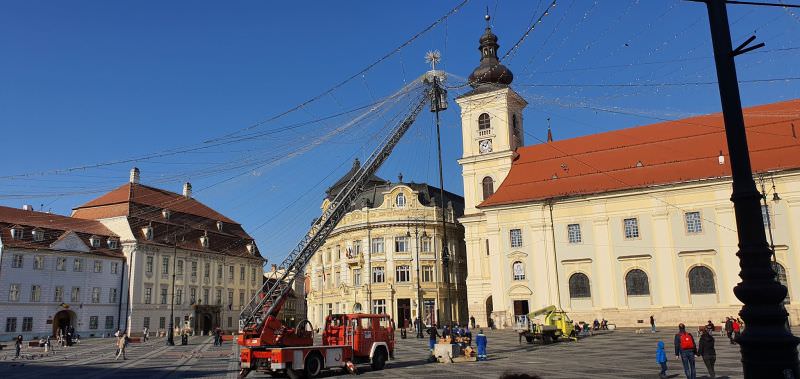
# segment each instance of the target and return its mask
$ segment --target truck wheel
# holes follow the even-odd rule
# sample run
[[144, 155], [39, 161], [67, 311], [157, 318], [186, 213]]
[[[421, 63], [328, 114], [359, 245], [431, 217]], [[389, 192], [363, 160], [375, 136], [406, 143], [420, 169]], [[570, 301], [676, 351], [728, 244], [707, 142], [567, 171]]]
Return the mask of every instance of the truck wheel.
[[371, 364], [372, 369], [375, 371], [383, 370], [385, 366], [387, 358], [387, 354], [384, 348], [380, 348], [376, 350], [373, 356]]
[[324, 364], [320, 355], [315, 353], [311, 353], [306, 359], [305, 364], [304, 371], [307, 378], [314, 378], [320, 374], [324, 366]]

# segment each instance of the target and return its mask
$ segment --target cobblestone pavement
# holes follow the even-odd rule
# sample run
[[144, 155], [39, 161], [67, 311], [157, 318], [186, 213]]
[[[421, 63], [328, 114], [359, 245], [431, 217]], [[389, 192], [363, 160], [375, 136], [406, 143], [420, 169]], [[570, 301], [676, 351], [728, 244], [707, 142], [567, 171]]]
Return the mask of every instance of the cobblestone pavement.
[[[453, 364], [427, 363], [427, 339], [398, 340], [395, 360], [390, 361], [384, 371], [370, 372], [368, 366], [360, 366], [361, 378], [494, 378], [506, 371], [535, 373], [546, 379], [575, 378], [658, 378], [658, 367], [654, 359], [657, 340], [662, 339], [667, 346], [669, 374], [672, 378], [684, 378], [680, 361], [674, 360], [671, 352], [673, 331], [664, 331], [654, 334], [636, 334], [631, 330], [619, 330], [573, 342], [545, 345], [520, 344], [516, 333], [508, 331], [487, 331], [489, 360], [485, 362], [473, 362]], [[221, 347], [213, 346], [210, 337], [191, 337], [188, 346], [165, 347], [163, 338], [129, 345], [127, 360], [114, 360], [113, 339], [97, 339], [85, 340], [75, 347], [62, 349], [43, 357], [41, 348], [25, 349], [26, 359], [12, 360], [14, 349], [0, 351], [0, 378], [20, 378], [45, 377], [93, 379], [106, 378], [154, 378], [158, 379], [187, 378], [236, 378], [238, 367], [238, 349], [234, 343], [227, 342]], [[730, 344], [725, 337], [717, 337], [717, 378], [742, 378], [738, 347]], [[697, 364], [698, 378], [703, 378], [708, 372], [699, 358]], [[339, 371], [326, 372], [323, 377], [335, 377], [341, 375]], [[253, 373], [247, 378], [268, 378], [266, 375]]]

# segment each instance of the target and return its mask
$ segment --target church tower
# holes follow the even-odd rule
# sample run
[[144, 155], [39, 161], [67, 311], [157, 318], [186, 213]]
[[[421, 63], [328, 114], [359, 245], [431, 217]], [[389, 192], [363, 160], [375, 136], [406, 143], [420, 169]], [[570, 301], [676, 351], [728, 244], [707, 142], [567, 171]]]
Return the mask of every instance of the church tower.
[[479, 49], [481, 56], [479, 65], [470, 75], [468, 80], [472, 90], [456, 99], [456, 103], [461, 107], [463, 156], [459, 161], [463, 173], [466, 215], [479, 213], [476, 206], [489, 197], [505, 178], [510, 169], [515, 149], [524, 144], [522, 111], [528, 103], [509, 86], [513, 80], [513, 74], [509, 69], [500, 63], [497, 53], [498, 47], [498, 38], [492, 31], [489, 23], [490, 17], [486, 14], [487, 26], [479, 41]]

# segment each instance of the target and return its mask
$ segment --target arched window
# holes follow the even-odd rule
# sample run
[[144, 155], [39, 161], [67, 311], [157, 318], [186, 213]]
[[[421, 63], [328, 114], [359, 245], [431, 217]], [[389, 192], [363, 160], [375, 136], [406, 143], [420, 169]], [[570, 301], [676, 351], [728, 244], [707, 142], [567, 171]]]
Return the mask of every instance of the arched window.
[[625, 277], [626, 289], [626, 294], [629, 296], [637, 296], [648, 295], [650, 294], [649, 287], [649, 282], [647, 274], [643, 270], [639, 269], [633, 269], [627, 273]]
[[714, 294], [715, 292], [714, 274], [707, 266], [696, 266], [691, 269], [688, 274], [689, 280], [689, 289], [691, 294]]
[[484, 113], [479, 116], [478, 121], [479, 130], [490, 129], [491, 127], [490, 120], [490, 116], [486, 113]]
[[[784, 267], [780, 263], [776, 262], [772, 262], [771, 265], [776, 274], [776, 280], [781, 284], [788, 288], [788, 283], [786, 271]], [[787, 304], [790, 302], [790, 297], [788, 291], [785, 300], [784, 298], [784, 303]]]
[[488, 176], [482, 179], [483, 199], [485, 200], [494, 193], [494, 182], [492, 178]]
[[571, 275], [569, 279], [569, 290], [570, 298], [587, 298], [591, 297], [590, 284], [588, 276], [582, 273], [576, 273]]
[[399, 193], [396, 197], [395, 201], [397, 207], [405, 207], [406, 203], [405, 195], [403, 193]]
[[513, 279], [516, 280], [525, 280], [525, 271], [524, 266], [521, 261], [517, 261], [512, 264], [513, 275]]

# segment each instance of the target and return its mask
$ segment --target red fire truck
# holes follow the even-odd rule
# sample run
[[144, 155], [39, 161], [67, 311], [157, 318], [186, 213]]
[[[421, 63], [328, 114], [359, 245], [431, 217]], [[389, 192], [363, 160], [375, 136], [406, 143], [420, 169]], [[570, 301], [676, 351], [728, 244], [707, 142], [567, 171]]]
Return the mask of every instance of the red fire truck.
[[[275, 347], [263, 347], [259, 341], [242, 341], [251, 347], [243, 347], [240, 351], [241, 368], [243, 376], [254, 370], [268, 373], [274, 376], [287, 375], [291, 378], [307, 377], [312, 378], [318, 375], [325, 369], [340, 368], [354, 371], [354, 364], [370, 363], [373, 370], [382, 370], [387, 360], [394, 356], [394, 326], [390, 316], [383, 314], [334, 314], [327, 317], [322, 336], [322, 345], [310, 345]], [[310, 338], [311, 330], [291, 331], [287, 329], [285, 336], [292, 340], [297, 340], [293, 337]]]
[[390, 317], [384, 314], [333, 314], [326, 318], [321, 345], [313, 345], [313, 332], [309, 322], [305, 319], [295, 328], [287, 328], [280, 320], [278, 315], [296, 279], [303, 280], [305, 267], [355, 201], [366, 183], [370, 180], [414, 121], [428, 100], [435, 98], [433, 111], [438, 112], [442, 108], [438, 99], [443, 96], [444, 89], [440, 87], [437, 78], [444, 75], [442, 71], [433, 71], [420, 79], [427, 83], [427, 91], [419, 97], [415, 105], [401, 122], [393, 127], [390, 133], [367, 159], [363, 166], [354, 166], [355, 172], [333, 197], [328, 206], [297, 245], [271, 275], [240, 313], [238, 343], [241, 347], [240, 354], [241, 367], [239, 377], [243, 378], [254, 370], [297, 377], [304, 376], [315, 377], [325, 368], [343, 367], [355, 370], [355, 363], [370, 363], [375, 370], [383, 369], [386, 361], [394, 356], [394, 326]]

